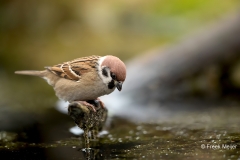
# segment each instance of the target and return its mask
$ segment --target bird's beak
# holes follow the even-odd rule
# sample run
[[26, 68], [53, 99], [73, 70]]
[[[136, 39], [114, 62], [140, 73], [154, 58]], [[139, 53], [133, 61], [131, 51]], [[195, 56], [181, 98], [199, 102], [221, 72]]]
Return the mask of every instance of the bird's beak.
[[123, 90], [122, 89], [122, 82], [117, 82], [116, 86], [119, 91]]

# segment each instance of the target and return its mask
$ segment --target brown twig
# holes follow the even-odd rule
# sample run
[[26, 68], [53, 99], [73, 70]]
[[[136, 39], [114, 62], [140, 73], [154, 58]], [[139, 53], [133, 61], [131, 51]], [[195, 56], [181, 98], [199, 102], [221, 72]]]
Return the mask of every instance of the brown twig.
[[[75, 102], [73, 102], [69, 104], [68, 108], [68, 112], [78, 126], [80, 128], [84, 130], [85, 148], [90, 148], [90, 139], [92, 139], [96, 140], [97, 138], [98, 132], [101, 131], [106, 121], [107, 117], [107, 111], [106, 107], [98, 106], [95, 107], [96, 111], [90, 110], [87, 106], [81, 103]], [[104, 103], [99, 103], [100, 105]], [[90, 132], [90, 136], [89, 138], [89, 134]]]

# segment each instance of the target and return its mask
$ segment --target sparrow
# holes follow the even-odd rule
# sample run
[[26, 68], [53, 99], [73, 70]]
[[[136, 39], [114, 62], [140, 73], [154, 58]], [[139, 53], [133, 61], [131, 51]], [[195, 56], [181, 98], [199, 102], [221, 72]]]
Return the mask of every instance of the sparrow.
[[77, 101], [85, 105], [91, 107], [95, 112], [94, 106], [86, 101], [98, 99], [98, 97], [112, 93], [116, 87], [120, 92], [122, 89], [122, 85], [126, 78], [126, 67], [124, 63], [117, 57], [111, 55], [103, 56], [104, 57], [92, 55], [94, 56], [91, 56], [79, 58], [66, 62], [49, 67], [45, 67], [45, 70], [39, 71], [31, 70], [19, 71], [15, 71], [15, 74], [29, 75], [33, 76], [37, 76], [42, 78], [46, 80], [48, 84], [52, 86], [55, 91], [57, 97], [65, 101], [72, 102]]

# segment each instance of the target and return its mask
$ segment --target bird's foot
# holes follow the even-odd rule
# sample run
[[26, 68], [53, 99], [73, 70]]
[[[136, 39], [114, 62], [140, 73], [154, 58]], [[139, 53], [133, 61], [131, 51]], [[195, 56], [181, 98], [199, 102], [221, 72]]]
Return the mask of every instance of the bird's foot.
[[83, 105], [87, 106], [89, 109], [94, 111], [95, 113], [96, 111], [96, 110], [94, 106], [90, 103], [87, 101], [77, 101], [77, 102], [82, 104]]
[[104, 110], [105, 108], [105, 104], [99, 99], [101, 98], [97, 98], [97, 100], [100, 104], [100, 105]]
[[102, 107], [100, 108], [105, 109], [105, 106], [103, 102], [98, 98], [94, 100], [90, 100], [86, 102], [89, 103], [93, 105], [97, 108]]

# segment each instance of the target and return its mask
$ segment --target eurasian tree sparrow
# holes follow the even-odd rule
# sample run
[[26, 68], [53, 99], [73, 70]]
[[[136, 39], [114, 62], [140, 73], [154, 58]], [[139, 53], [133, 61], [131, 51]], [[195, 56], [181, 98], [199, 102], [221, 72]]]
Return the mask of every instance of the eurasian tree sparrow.
[[46, 70], [40, 71], [17, 71], [14, 73], [19, 74], [37, 76], [41, 77], [47, 81], [49, 85], [53, 86], [57, 97], [66, 101], [71, 102], [75, 101], [79, 101], [90, 107], [95, 110], [93, 106], [85, 101], [91, 100], [95, 100], [99, 97], [113, 92], [116, 88], [121, 92], [123, 82], [125, 81], [126, 75], [126, 67], [124, 63], [118, 58], [114, 56], [108, 55], [102, 57], [98, 56], [94, 56], [84, 57], [80, 58], [50, 67], [46, 67], [45, 66]]

